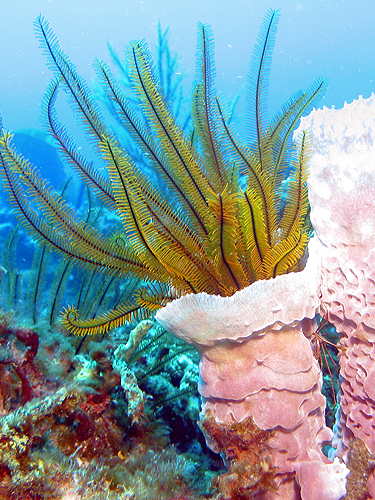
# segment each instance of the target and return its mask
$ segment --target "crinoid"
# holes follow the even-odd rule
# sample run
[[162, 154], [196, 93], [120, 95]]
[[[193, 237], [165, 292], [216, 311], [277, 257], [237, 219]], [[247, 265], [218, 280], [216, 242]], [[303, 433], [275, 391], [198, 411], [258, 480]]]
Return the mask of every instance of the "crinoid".
[[[118, 118], [161, 181], [162, 188], [155, 185], [131, 158], [114, 131], [106, 123], [88, 87], [60, 47], [57, 39], [44, 18], [36, 20], [36, 31], [55, 77], [48, 89], [43, 102], [43, 117], [46, 129], [52, 136], [63, 159], [68, 162], [86, 184], [122, 220], [122, 232], [105, 236], [79, 216], [38, 173], [37, 169], [11, 147], [11, 134], [2, 129], [0, 147], [3, 181], [12, 207], [33, 238], [59, 254], [65, 259], [89, 270], [125, 278], [139, 278], [139, 285], [130, 299], [103, 315], [88, 320], [80, 319], [77, 309], [69, 308], [64, 312], [63, 324], [75, 334], [103, 333], [132, 319], [145, 318], [174, 298], [185, 294], [203, 292], [227, 297], [257, 280], [299, 270], [311, 229], [306, 183], [309, 142], [305, 133], [299, 138], [297, 147], [292, 144], [292, 133], [300, 119], [325, 92], [326, 82], [319, 78], [306, 90], [293, 95], [269, 123], [267, 116], [268, 82], [279, 12], [270, 10], [265, 16], [255, 47], [248, 81], [247, 104], [249, 143], [242, 142], [235, 131], [227, 105], [214, 86], [213, 36], [209, 25], [198, 24], [197, 76], [192, 95], [192, 130], [186, 134], [175, 119], [155, 70], [148, 46], [144, 41], [131, 43], [127, 49], [127, 61], [132, 88], [139, 105], [135, 106], [121, 90], [105, 64], [96, 60], [95, 67], [99, 81], [111, 102]], [[108, 174], [104, 176], [86, 160], [58, 118], [55, 103], [60, 88], [66, 92], [76, 116]], [[287, 201], [282, 201], [283, 181], [288, 177]]]

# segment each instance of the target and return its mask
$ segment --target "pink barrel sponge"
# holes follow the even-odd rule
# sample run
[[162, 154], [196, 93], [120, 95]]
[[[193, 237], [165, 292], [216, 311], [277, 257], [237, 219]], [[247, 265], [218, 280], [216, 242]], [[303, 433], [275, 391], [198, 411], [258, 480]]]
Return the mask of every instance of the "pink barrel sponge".
[[[311, 161], [311, 172], [308, 183], [312, 222], [321, 244], [322, 269], [321, 300], [321, 314], [335, 325], [340, 334], [340, 371], [342, 380], [340, 402], [341, 409], [338, 421], [337, 455], [347, 458], [355, 440], [361, 440], [371, 455], [375, 454], [375, 145], [375, 95], [367, 99], [359, 99], [339, 110], [329, 109], [316, 110], [302, 120], [301, 129], [311, 128], [313, 140], [313, 155]], [[368, 491], [374, 491], [374, 472], [368, 478]]]
[[[253, 467], [257, 470], [260, 480], [253, 485], [242, 485], [251, 499], [250, 493], [260, 500], [282, 499], [299, 500], [338, 500], [345, 492], [346, 467], [341, 464], [330, 462], [321, 451], [322, 445], [331, 440], [331, 432], [324, 424], [325, 400], [320, 391], [322, 383], [321, 373], [308, 339], [315, 327], [313, 319], [319, 304], [320, 264], [314, 238], [310, 243], [307, 264], [303, 271], [280, 276], [273, 279], [258, 281], [229, 297], [212, 296], [204, 293], [188, 295], [176, 300], [157, 312], [156, 319], [168, 330], [180, 338], [196, 346], [201, 355], [200, 372], [201, 379], [199, 389], [203, 399], [202, 420], [207, 442], [215, 452], [223, 452], [223, 436], [233, 432], [233, 440], [228, 442], [225, 452], [234, 482], [241, 483], [240, 464], [233, 461], [246, 460], [246, 469]], [[252, 451], [251, 459], [235, 450], [238, 440], [237, 432], [250, 432], [251, 425], [241, 427], [237, 423], [250, 421], [257, 428], [267, 432], [256, 454]], [[273, 484], [262, 490], [263, 476], [273, 471]], [[216, 426], [203, 424], [207, 416], [215, 421]], [[226, 478], [224, 492], [228, 491], [228, 478]], [[319, 490], [311, 485], [320, 484]], [[264, 474], [258, 472], [263, 466]], [[243, 436], [244, 443], [248, 436]]]

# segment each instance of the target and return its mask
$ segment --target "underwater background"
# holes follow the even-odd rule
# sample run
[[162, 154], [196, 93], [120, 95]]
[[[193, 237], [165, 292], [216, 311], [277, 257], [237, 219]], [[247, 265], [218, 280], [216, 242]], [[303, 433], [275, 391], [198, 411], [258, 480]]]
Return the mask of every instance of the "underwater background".
[[[111, 45], [122, 59], [124, 46], [132, 40], [146, 39], [151, 48], [156, 48], [159, 22], [162, 30], [169, 28], [168, 37], [171, 51], [178, 54], [185, 97], [189, 100], [195, 73], [196, 34], [198, 21], [212, 25], [215, 42], [216, 70], [216, 87], [228, 100], [238, 98], [236, 126], [240, 134], [244, 135], [243, 111], [246, 79], [249, 69], [250, 58], [261, 20], [268, 9], [280, 9], [281, 18], [279, 23], [269, 85], [269, 115], [273, 116], [284, 102], [298, 89], [305, 88], [318, 77], [329, 78], [329, 89], [320, 105], [341, 107], [359, 96], [369, 97], [374, 89], [374, 72], [372, 63], [375, 55], [375, 33], [373, 27], [375, 4], [369, 0], [340, 0], [336, 1], [318, 0], [302, 1], [234, 0], [229, 3], [221, 0], [140, 1], [40, 0], [30, 2], [16, 0], [12, 3], [4, 1], [0, 23], [2, 36], [0, 40], [0, 110], [6, 127], [14, 132], [23, 129], [41, 130], [40, 117], [40, 103], [51, 77], [34, 31], [33, 23], [40, 14], [48, 21], [60, 40], [62, 48], [69, 56], [83, 78], [89, 81], [95, 78], [93, 66], [95, 58], [111, 63], [107, 42]], [[63, 121], [69, 126], [76, 126], [69, 107], [60, 104]]]
[[[49, 498], [68, 500], [118, 498], [126, 500], [214, 498], [214, 476], [223, 471], [221, 459], [206, 448], [203, 436], [197, 426], [199, 399], [197, 388], [199, 355], [195, 351], [151, 323], [144, 326], [145, 340], [141, 340], [136, 324], [130, 324], [112, 334], [97, 336], [91, 343], [68, 334], [58, 324], [60, 309], [85, 290], [84, 307], [88, 316], [93, 316], [118, 302], [126, 293], [123, 286], [115, 280], [87, 277], [51, 256], [39, 253], [22, 230], [13, 231], [15, 221], [5, 197], [0, 194], [0, 236], [4, 244], [0, 263], [5, 273], [1, 283], [0, 366], [0, 430], [3, 440], [0, 450], [0, 498], [43, 500]], [[265, 12], [271, 9], [281, 9], [269, 85], [269, 113], [271, 117], [298, 89], [306, 88], [319, 77], [329, 78], [328, 90], [318, 105], [339, 108], [361, 95], [368, 98], [374, 90], [375, 4], [371, 1], [239, 1], [201, 0], [165, 1], [65, 0], [0, 2], [2, 3], [0, 22], [0, 113], [5, 127], [16, 133], [14, 141], [19, 151], [36, 164], [56, 188], [61, 190], [70, 174], [46, 136], [40, 121], [42, 98], [52, 77], [34, 30], [34, 22], [40, 14], [49, 22], [65, 52], [94, 92], [98, 92], [93, 65], [95, 59], [103, 60], [113, 67], [113, 53], [123, 60], [123, 47], [133, 40], [147, 39], [154, 57], [160, 49], [160, 40], [167, 42], [172, 55], [176, 54], [183, 95], [179, 121], [188, 113], [192, 84], [196, 71], [197, 21], [211, 25], [215, 43], [216, 87], [235, 107], [234, 122], [241, 136], [245, 136], [244, 96], [251, 55]], [[81, 151], [96, 166], [96, 159], [62, 95], [57, 102], [58, 116], [72, 134]], [[325, 370], [327, 396], [330, 401], [329, 425], [333, 424], [337, 380], [333, 363], [327, 358], [330, 368]], [[86, 194], [72, 183], [67, 196], [83, 214], [87, 206]], [[131, 329], [134, 347], [127, 345], [126, 367], [115, 350], [127, 341]], [[106, 232], [114, 223], [112, 218], [105, 216], [97, 223]], [[334, 331], [328, 328], [325, 335], [335, 343]], [[34, 396], [46, 398], [42, 409]], [[120, 384], [120, 378], [127, 376], [129, 382]]]
[[134, 39], [146, 39], [152, 48], [157, 43], [157, 28], [159, 21], [163, 29], [170, 26], [170, 47], [181, 56], [180, 68], [184, 72], [186, 89], [190, 90], [195, 71], [196, 31], [198, 21], [212, 25], [215, 41], [217, 88], [227, 96], [243, 91], [251, 54], [261, 21], [268, 8], [281, 9], [281, 14], [271, 72], [269, 109], [271, 116], [298, 88], [306, 88], [318, 75], [329, 79], [329, 89], [322, 103], [327, 106], [343, 107], [344, 101], [350, 102], [359, 96], [369, 97], [374, 88], [375, 33], [373, 27], [375, 4], [370, 0], [312, 0], [308, 1], [272, 0], [234, 0], [230, 2], [218, 0], [145, 0], [141, 1], [43, 0], [3, 2], [1, 12], [0, 26], [2, 35], [0, 41], [0, 110], [7, 127], [13, 130], [25, 128], [39, 128], [40, 102], [51, 76], [46, 67], [45, 60], [34, 33], [33, 23], [40, 13], [46, 18], [60, 39], [62, 47], [77, 66], [82, 77], [88, 80], [94, 77], [92, 65], [95, 58], [110, 62], [106, 41], [122, 55], [124, 45]]

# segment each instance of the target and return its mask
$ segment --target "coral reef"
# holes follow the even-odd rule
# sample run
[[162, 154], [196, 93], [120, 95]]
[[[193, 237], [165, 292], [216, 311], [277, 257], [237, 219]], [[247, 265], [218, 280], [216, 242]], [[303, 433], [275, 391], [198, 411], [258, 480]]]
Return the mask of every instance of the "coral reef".
[[[304, 120], [293, 150], [291, 136], [300, 119], [324, 92], [327, 82], [318, 79], [308, 90], [295, 94], [270, 123], [267, 118], [267, 83], [279, 12], [268, 11], [255, 47], [249, 81], [249, 145], [242, 142], [235, 133], [228, 108], [214, 88], [213, 45], [210, 27], [198, 24], [198, 77], [193, 93], [191, 134], [177, 123], [144, 41], [129, 46], [127, 74], [141, 113], [118, 87], [106, 65], [98, 61], [96, 67], [107, 102], [133, 140], [141, 166], [136, 164], [118, 135], [105, 124], [89, 90], [59, 46], [55, 36], [44, 19], [37, 19], [37, 32], [55, 74], [43, 104], [44, 122], [60, 151], [98, 198], [119, 216], [123, 228], [103, 235], [90, 208], [87, 216], [78, 215], [11, 145], [11, 134], [1, 129], [0, 164], [10, 203], [27, 230], [43, 247], [33, 268], [39, 276], [46, 247], [65, 258], [54, 282], [68, 278], [72, 263], [85, 268], [82, 290], [93, 289], [84, 308], [80, 298], [64, 312], [64, 326], [72, 333], [103, 335], [99, 341], [62, 349], [54, 333], [10, 325], [8, 312], [0, 328], [0, 493], [5, 497], [43, 500], [99, 498], [180, 500], [213, 496], [219, 500], [327, 500], [375, 498], [375, 275], [375, 204], [374, 143], [375, 97], [348, 105], [341, 110], [316, 110]], [[315, 320], [316, 312], [336, 327], [340, 337], [339, 350], [341, 389], [333, 446], [328, 458], [321, 449], [333, 436], [326, 424], [318, 346], [321, 341]], [[194, 348], [181, 345], [149, 320], [135, 326], [128, 337], [106, 336], [109, 330], [151, 317], [157, 309], [156, 319], [175, 336], [196, 347], [201, 355], [199, 391], [203, 400], [200, 424], [210, 449], [223, 455], [228, 471], [213, 481], [215, 492], [209, 491], [207, 480], [217, 465], [192, 427], [198, 408], [194, 384], [198, 377]], [[55, 103], [59, 87], [66, 89], [77, 115], [108, 172], [107, 180], [83, 158], [58, 118]], [[8, 295], [11, 299], [17, 277], [8, 264]], [[312, 151], [311, 174], [308, 184], [311, 214], [307, 197], [308, 159]], [[41, 293], [41, 281], [32, 280], [32, 296]], [[93, 279], [97, 271], [107, 275], [100, 285]], [[160, 182], [153, 183], [148, 166], [159, 174]], [[36, 326], [38, 298], [34, 298], [32, 315]], [[127, 279], [128, 296], [117, 282]], [[54, 301], [50, 316], [53, 326], [56, 306]], [[62, 296], [53, 283], [55, 299]], [[61, 334], [61, 344], [67, 340], [66, 332]], [[282, 183], [289, 176], [286, 190]]]
[[[0, 325], [0, 343], [2, 355], [0, 386], [1, 413], [0, 422], [0, 497], [21, 500], [82, 500], [86, 499], [143, 500], [184, 500], [209, 498], [210, 479], [218, 468], [208, 454], [203, 451], [204, 444], [198, 429], [194, 432], [198, 409], [195, 397], [195, 414], [180, 412], [180, 404], [187, 406], [194, 394], [187, 392], [188, 378], [185, 373], [185, 393], [173, 385], [176, 381], [168, 379], [168, 360], [157, 354], [170, 345], [170, 359], [173, 349], [181, 359], [181, 368], [189, 366], [183, 357], [188, 358], [189, 351], [184, 348], [184, 356], [172, 336], [169, 342], [164, 337], [163, 346], [157, 344], [156, 338], [169, 335], [150, 321], [135, 326], [126, 342], [119, 343], [119, 331], [116, 339], [88, 343], [89, 347], [77, 356], [71, 346], [71, 340], [62, 333], [40, 328], [39, 333], [30, 329], [14, 328], [3, 321]], [[147, 371], [153, 362], [153, 356], [167, 372], [158, 376], [156, 367], [151, 377], [160, 379], [158, 385], [149, 384]], [[181, 415], [186, 436], [171, 431], [176, 415]], [[197, 382], [197, 369], [190, 369], [190, 384], [194, 387]], [[164, 388], [174, 386], [171, 399]], [[124, 352], [128, 353], [129, 366], [124, 359]], [[140, 331], [150, 336], [141, 340]], [[54, 356], [55, 370], [50, 356]], [[152, 354], [148, 364], [149, 350]], [[147, 340], [150, 346], [142, 345]]]

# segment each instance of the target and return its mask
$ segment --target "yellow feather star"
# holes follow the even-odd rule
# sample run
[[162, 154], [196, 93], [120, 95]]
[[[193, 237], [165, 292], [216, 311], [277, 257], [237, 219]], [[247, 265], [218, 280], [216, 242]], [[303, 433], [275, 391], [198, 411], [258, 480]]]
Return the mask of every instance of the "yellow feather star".
[[[98, 78], [118, 118], [160, 178], [166, 189], [156, 186], [135, 163], [116, 135], [104, 121], [89, 89], [61, 49], [47, 22], [40, 18], [36, 21], [37, 33], [56, 78], [49, 87], [42, 107], [47, 128], [63, 157], [104, 203], [121, 218], [124, 238], [105, 237], [81, 219], [38, 173], [36, 169], [11, 146], [11, 134], [2, 129], [0, 141], [0, 158], [4, 183], [12, 207], [33, 238], [70, 261], [93, 272], [101, 272], [121, 277], [133, 276], [145, 283], [126, 303], [96, 318], [83, 321], [75, 308], [69, 307], [63, 312], [63, 324], [71, 331], [80, 335], [103, 333], [135, 318], [145, 318], [174, 298], [189, 293], [205, 292], [227, 296], [259, 279], [266, 279], [297, 270], [304, 254], [311, 229], [306, 184], [309, 142], [305, 133], [294, 148], [290, 137], [299, 120], [325, 92], [327, 82], [319, 78], [311, 87], [292, 96], [270, 123], [267, 119], [267, 84], [279, 13], [270, 10], [265, 17], [254, 51], [248, 86], [248, 118], [250, 139], [247, 144], [239, 138], [231, 122], [229, 109], [214, 87], [213, 39], [210, 27], [199, 23], [197, 58], [199, 71], [192, 95], [192, 134], [186, 134], [177, 122], [158, 79], [146, 42], [132, 42], [128, 48], [128, 66], [133, 91], [139, 103], [139, 113], [120, 89], [106, 65], [96, 62]], [[76, 114], [108, 173], [104, 178], [85, 160], [57, 117], [55, 102], [59, 87], [67, 92]], [[289, 174], [287, 202], [282, 202], [283, 182]]]

